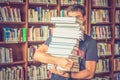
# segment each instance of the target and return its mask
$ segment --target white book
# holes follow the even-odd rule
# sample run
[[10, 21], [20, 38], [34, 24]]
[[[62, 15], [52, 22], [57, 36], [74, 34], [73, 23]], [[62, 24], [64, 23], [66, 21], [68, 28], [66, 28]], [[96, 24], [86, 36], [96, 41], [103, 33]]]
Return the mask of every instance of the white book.
[[68, 58], [70, 56], [67, 54], [62, 54], [64, 55], [58, 54], [49, 54], [56, 57], [61, 57]]
[[51, 22], [58, 21], [63, 21], [61, 22], [67, 21], [71, 21], [71, 23], [74, 22], [75, 24], [76, 20], [76, 17], [51, 17]]
[[70, 27], [66, 26], [62, 27], [60, 26], [56, 26], [52, 29], [61, 29], [74, 30], [78, 30], [79, 32], [80, 28], [81, 27], [68, 26]]
[[49, 47], [56, 48], [62, 48], [71, 49], [72, 51], [73, 47], [73, 46], [62, 45], [58, 45], [50, 44]]
[[59, 33], [53, 33], [53, 36], [57, 37], [61, 37], [65, 38], [63, 37], [70, 38], [76, 38], [74, 39], [79, 38], [79, 35], [75, 34], [77, 35], [72, 34], [70, 35], [66, 34], [62, 34], [62, 35]]
[[59, 21], [55, 20], [56, 21], [50, 21], [53, 23], [76, 23], [73, 21], [69, 21], [71, 20], [67, 21], [61, 21], [63, 20]]
[[56, 22], [55, 27], [76, 27], [74, 28], [81, 26], [79, 24], [75, 23], [69, 24], [65, 23], [63, 24], [57, 23]]
[[[59, 42], [52, 42], [49, 44], [59, 45], [63, 45], [74, 46], [75, 44], [75, 43], [71, 43]], [[76, 43], [76, 44], [77, 44], [78, 43]]]
[[72, 50], [71, 49], [59, 48], [55, 48], [49, 47], [47, 53], [54, 54], [62, 54], [60, 55], [65, 54], [70, 55]]
[[7, 18], [5, 14], [5, 9], [4, 8], [0, 8], [1, 10], [2, 15], [3, 19], [3, 21], [7, 21]]
[[68, 33], [75, 34], [80, 33], [80, 30], [75, 29], [63, 28], [54, 28], [53, 30], [53, 34], [55, 32], [59, 32], [59, 33], [63, 32], [64, 33]]
[[57, 42], [68, 43], [72, 43], [74, 44], [79, 40], [70, 38], [65, 38], [53, 37], [52, 40], [52, 42]]

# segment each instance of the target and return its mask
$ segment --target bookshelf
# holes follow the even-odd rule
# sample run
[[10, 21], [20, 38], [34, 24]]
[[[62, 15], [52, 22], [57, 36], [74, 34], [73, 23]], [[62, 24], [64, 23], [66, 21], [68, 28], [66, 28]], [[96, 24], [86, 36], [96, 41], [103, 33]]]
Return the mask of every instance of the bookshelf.
[[[36, 62], [33, 61], [33, 57], [34, 52], [37, 48], [39, 46], [45, 42], [46, 38], [50, 35], [51, 31], [51, 27], [53, 26], [50, 22], [50, 17], [53, 16], [65, 16], [65, 9], [70, 5], [74, 3], [79, 3], [84, 6], [85, 6], [86, 10], [86, 19], [87, 17], [86, 24], [86, 33], [96, 39], [98, 43], [97, 45], [98, 47], [99, 60], [98, 64], [101, 67], [97, 67], [97, 72], [96, 70], [95, 78], [98, 79], [119, 80], [118, 77], [120, 74], [120, 68], [117, 66], [120, 66], [120, 0], [78, 0], [78, 2], [76, 2], [76, 0], [71, 1], [69, 0], [42, 0], [43, 2], [36, 1], [30, 0], [17, 0], [13, 2], [13, 0], [5, 1], [7, 0], [3, 0], [1, 1], [0, 2], [0, 72], [2, 73], [6, 73], [7, 77], [10, 74], [7, 72], [14, 72], [11, 74], [15, 74], [16, 70], [18, 70], [19, 74], [17, 73], [15, 77], [11, 76], [14, 78], [18, 77], [18, 78], [22, 78], [24, 80], [34, 80], [38, 77], [44, 79], [49, 79], [50, 75], [48, 71], [44, 72], [43, 69], [45, 69], [46, 65]], [[32, 70], [35, 74], [39, 74], [35, 71], [43, 71], [45, 75], [39, 76], [33, 76], [31, 72]], [[38, 36], [37, 33], [41, 33]], [[20, 73], [21, 75], [22, 76], [16, 76], [19, 75]], [[17, 34], [18, 35], [13, 35], [13, 34]], [[104, 66], [104, 70], [102, 69]]]
[[[90, 36], [91, 36], [95, 39], [97, 40], [98, 51], [99, 57], [98, 65], [95, 77], [99, 78], [100, 77], [105, 78], [109, 80], [119, 80], [118, 76], [119, 74], [119, 70], [117, 66], [119, 65], [119, 50], [117, 46], [116, 48], [116, 45], [119, 46], [119, 31], [120, 33], [119, 28], [119, 16], [118, 18], [119, 12], [119, 7], [115, 5], [118, 4], [119, 4], [118, 0], [89, 0], [89, 8], [90, 6], [89, 11], [89, 16], [90, 14], [89, 21], [89, 32]], [[113, 70], [117, 70], [116, 72]], [[105, 60], [105, 65], [104, 63]]]
[[[19, 79], [25, 79], [25, 75], [24, 75], [26, 67], [26, 37], [27, 21], [27, 17], [26, 17], [27, 15], [25, 11], [27, 10], [26, 3], [26, 1], [20, 0], [18, 0], [14, 2], [12, 0], [8, 2], [7, 2], [3, 0], [4, 1], [0, 1], [0, 26], [1, 24], [0, 29], [0, 70], [1, 74], [0, 75], [5, 77], [1, 77], [1, 80], [6, 78], [7, 79], [14, 79], [18, 78]], [[10, 75], [12, 76], [9, 76]]]

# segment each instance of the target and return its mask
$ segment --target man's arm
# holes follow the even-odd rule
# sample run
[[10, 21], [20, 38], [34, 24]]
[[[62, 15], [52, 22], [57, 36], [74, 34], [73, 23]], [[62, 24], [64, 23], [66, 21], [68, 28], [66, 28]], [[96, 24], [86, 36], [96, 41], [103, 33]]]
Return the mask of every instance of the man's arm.
[[86, 70], [83, 70], [77, 73], [72, 73], [71, 76], [72, 78], [85, 79], [89, 79], [93, 78], [96, 68], [96, 66], [97, 62], [95, 61], [86, 61], [85, 66], [86, 64], [85, 69]]
[[[97, 62], [95, 61], [86, 61], [85, 65], [86, 65], [84, 70], [80, 71], [75, 73], [76, 72], [72, 73], [71, 74], [71, 78], [78, 79], [89, 79], [93, 78], [96, 68], [96, 66]], [[58, 72], [55, 68], [53, 69], [54, 68], [50, 69], [51, 72], [65, 77], [69, 77], [69, 74], [65, 72], [59, 71]]]
[[44, 44], [40, 46], [36, 51], [34, 55], [34, 60], [37, 61], [44, 63], [50, 64], [54, 64], [62, 67], [63, 68], [68, 69], [66, 70], [70, 70], [73, 64], [73, 61], [72, 60], [67, 58], [55, 57], [50, 55], [46, 53], [48, 49], [48, 46]]

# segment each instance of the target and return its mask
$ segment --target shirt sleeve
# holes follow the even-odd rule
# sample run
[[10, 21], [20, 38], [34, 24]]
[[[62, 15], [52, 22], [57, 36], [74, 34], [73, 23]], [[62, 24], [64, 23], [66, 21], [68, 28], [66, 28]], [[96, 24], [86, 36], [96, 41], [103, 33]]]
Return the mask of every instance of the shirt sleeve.
[[45, 42], [44, 44], [49, 46], [50, 43], [52, 39], [52, 36], [49, 36]]
[[88, 41], [86, 56], [86, 60], [97, 61], [98, 63], [98, 59], [97, 48], [97, 42], [95, 40], [92, 40]]

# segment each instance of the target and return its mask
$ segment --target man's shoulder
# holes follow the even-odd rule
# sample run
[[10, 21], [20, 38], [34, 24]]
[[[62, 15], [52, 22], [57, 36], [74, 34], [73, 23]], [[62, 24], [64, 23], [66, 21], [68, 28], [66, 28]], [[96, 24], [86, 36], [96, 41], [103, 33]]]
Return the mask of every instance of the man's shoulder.
[[90, 36], [86, 34], [84, 34], [84, 40], [82, 41], [80, 41], [81, 46], [82, 44], [88, 46], [88, 44], [96, 44], [96, 40], [95, 40]]
[[49, 36], [45, 42], [44, 44], [47, 45], [49, 45], [52, 39], [52, 36]]
[[84, 34], [84, 40], [87, 41], [91, 40], [95, 41], [92, 37], [86, 34]]

